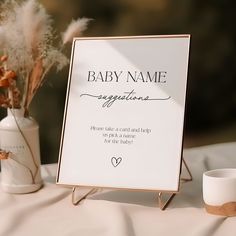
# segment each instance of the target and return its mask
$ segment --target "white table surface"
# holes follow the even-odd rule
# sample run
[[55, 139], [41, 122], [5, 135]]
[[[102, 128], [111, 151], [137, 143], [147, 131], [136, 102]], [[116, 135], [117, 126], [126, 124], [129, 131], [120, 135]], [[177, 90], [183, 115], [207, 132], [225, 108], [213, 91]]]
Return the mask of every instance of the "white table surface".
[[[58, 164], [42, 165], [42, 174], [44, 181], [44, 187], [36, 193], [18, 195], [5, 193], [0, 189], [0, 236], [39, 236], [43, 235], [48, 236], [119, 236], [166, 236], [170, 235], [179, 236], [236, 236], [236, 217], [226, 217], [211, 215], [206, 212], [203, 205], [201, 185], [202, 187], [202, 173], [207, 170], [218, 168], [236, 168], [236, 143], [227, 143], [188, 149], [184, 151], [184, 157], [190, 168], [193, 176], [193, 181], [182, 185], [179, 193], [173, 200], [169, 206], [165, 211], [161, 211], [158, 207], [157, 202], [157, 194], [153, 192], [141, 192], [110, 190], [101, 190], [85, 199], [77, 206], [72, 205], [71, 200], [71, 188], [59, 186], [55, 185], [55, 177]], [[78, 196], [82, 196], [88, 189], [78, 191]]]

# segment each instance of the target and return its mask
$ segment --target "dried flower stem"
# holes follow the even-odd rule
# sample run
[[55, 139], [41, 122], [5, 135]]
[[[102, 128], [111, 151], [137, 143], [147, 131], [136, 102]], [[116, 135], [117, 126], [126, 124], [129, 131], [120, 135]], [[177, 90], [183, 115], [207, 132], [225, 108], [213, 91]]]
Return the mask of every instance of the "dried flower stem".
[[32, 184], [35, 184], [35, 176], [33, 174], [32, 170], [27, 166], [15, 159], [10, 155], [9, 158], [10, 159], [14, 161], [25, 168], [26, 169], [28, 170], [32, 179]]
[[36, 160], [33, 152], [29, 143], [20, 127], [14, 113], [13, 113], [11, 109], [10, 110], [13, 116], [16, 123], [17, 127], [25, 142], [30, 152], [30, 155], [34, 164], [35, 168], [36, 169], [34, 175], [33, 173], [33, 178], [34, 182], [39, 169], [39, 167]]

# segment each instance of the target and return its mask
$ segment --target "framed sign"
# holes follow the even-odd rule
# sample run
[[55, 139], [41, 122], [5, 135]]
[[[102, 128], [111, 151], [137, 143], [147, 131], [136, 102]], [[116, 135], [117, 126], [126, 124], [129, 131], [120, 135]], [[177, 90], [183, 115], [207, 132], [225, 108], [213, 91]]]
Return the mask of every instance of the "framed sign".
[[183, 131], [188, 63], [190, 35], [170, 35], [168, 36], [152, 36], [93, 38], [75, 38], [73, 44], [65, 110], [61, 141], [57, 183], [66, 185], [133, 189], [178, 192], [182, 155]]

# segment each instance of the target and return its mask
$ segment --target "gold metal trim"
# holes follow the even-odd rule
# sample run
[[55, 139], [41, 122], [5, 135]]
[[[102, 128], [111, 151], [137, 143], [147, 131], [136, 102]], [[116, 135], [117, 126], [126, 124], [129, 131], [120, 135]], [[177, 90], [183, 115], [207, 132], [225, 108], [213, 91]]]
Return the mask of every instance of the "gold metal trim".
[[85, 37], [75, 37], [73, 41], [82, 40], [80, 41], [87, 40], [108, 40], [125, 39], [149, 39], [153, 38], [157, 39], [170, 38], [191, 38], [191, 35], [189, 34], [173, 34], [171, 35], [141, 35], [123, 36], [109, 36]]

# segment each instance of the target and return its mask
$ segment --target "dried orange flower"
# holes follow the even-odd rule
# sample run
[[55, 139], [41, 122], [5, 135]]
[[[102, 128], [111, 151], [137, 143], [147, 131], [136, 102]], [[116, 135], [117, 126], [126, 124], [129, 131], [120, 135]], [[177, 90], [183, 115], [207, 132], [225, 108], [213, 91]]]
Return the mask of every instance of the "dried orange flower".
[[4, 56], [1, 56], [0, 61], [3, 62], [7, 61], [8, 57], [6, 55], [2, 55]]
[[7, 70], [4, 65], [6, 63], [7, 57], [8, 56], [4, 56], [0, 57], [0, 64], [2, 61], [2, 67], [0, 67], [0, 88], [1, 88], [5, 89], [5, 93], [1, 94], [0, 95], [0, 106], [6, 108], [19, 108], [21, 107], [20, 103], [21, 99], [21, 94], [16, 82], [17, 76], [15, 71], [11, 70]]
[[2, 78], [3, 80], [5, 78], [9, 80], [12, 79], [16, 79], [16, 73], [14, 71], [10, 70], [6, 70]]
[[7, 151], [0, 150], [0, 160], [5, 160], [9, 158], [10, 152], [5, 152]]
[[6, 88], [10, 86], [10, 81], [9, 80], [5, 78], [1, 78], [0, 81], [0, 87], [4, 87], [3, 88], [5, 87]]
[[10, 103], [10, 99], [6, 96], [2, 94], [0, 94], [0, 106], [6, 108], [7, 108], [11, 107]]

